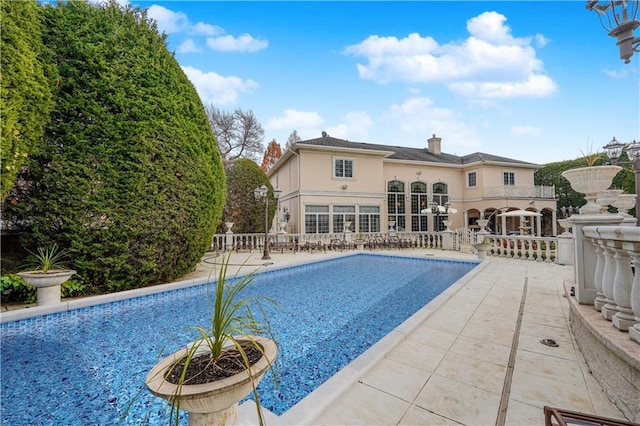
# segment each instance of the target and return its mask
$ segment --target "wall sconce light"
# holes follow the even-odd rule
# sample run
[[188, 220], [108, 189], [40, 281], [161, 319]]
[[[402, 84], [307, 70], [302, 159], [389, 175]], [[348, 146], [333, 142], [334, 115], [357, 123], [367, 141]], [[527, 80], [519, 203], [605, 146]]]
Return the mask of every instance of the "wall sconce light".
[[348, 185], [347, 184], [343, 184], [341, 187], [342, 190], [346, 190], [348, 187]]

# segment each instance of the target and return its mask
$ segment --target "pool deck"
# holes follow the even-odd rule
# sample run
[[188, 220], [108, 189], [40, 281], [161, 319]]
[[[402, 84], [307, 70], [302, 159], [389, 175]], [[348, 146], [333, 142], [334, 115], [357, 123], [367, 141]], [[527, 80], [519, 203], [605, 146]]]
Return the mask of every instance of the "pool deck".
[[[544, 425], [543, 407], [547, 405], [620, 419], [626, 418], [609, 400], [590, 373], [569, 328], [569, 306], [565, 294], [565, 279], [573, 280], [573, 267], [532, 261], [490, 258], [473, 273], [406, 323], [281, 417], [269, 415], [266, 419], [269, 425]], [[340, 253], [271, 253], [273, 268], [319, 260]], [[477, 260], [476, 255], [421, 249], [395, 250], [372, 253], [467, 260]], [[240, 424], [252, 424], [255, 420], [254, 407], [246, 403], [240, 410]], [[553, 347], [542, 344], [541, 339], [553, 339], [559, 346]], [[259, 263], [261, 253], [254, 253], [249, 263]]]
[[[543, 406], [548, 405], [625, 420], [623, 415], [609, 400], [591, 374], [569, 328], [569, 306], [565, 294], [565, 279], [573, 279], [573, 267], [539, 262], [498, 258], [489, 258], [478, 267], [281, 417], [266, 412], [266, 424], [274, 425], [544, 425]], [[354, 253], [316, 252], [272, 253], [267, 269], [279, 268]], [[476, 261], [476, 255], [428, 249], [379, 250], [372, 253]], [[214, 275], [216, 257], [209, 254], [186, 279], [197, 279]], [[232, 254], [231, 264], [247, 261], [246, 271], [266, 262], [261, 260], [262, 252]], [[255, 408], [247, 403], [240, 407], [239, 425], [256, 424]], [[553, 347], [542, 344], [541, 339], [553, 339], [559, 346]]]

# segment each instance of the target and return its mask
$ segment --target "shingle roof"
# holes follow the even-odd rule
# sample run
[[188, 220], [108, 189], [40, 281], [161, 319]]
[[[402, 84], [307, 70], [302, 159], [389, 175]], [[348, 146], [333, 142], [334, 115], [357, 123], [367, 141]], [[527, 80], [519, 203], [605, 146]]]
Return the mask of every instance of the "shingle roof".
[[473, 153], [463, 156], [459, 156], [442, 152], [438, 155], [429, 152], [427, 148], [416, 148], [356, 142], [346, 140], [332, 137], [327, 135], [319, 138], [312, 139], [296, 142], [300, 145], [309, 145], [353, 149], [357, 149], [377, 151], [390, 151], [394, 153], [386, 158], [401, 160], [406, 160], [463, 165], [478, 162], [496, 162], [511, 163], [525, 165], [533, 165], [535, 164], [523, 161], [480, 152]]

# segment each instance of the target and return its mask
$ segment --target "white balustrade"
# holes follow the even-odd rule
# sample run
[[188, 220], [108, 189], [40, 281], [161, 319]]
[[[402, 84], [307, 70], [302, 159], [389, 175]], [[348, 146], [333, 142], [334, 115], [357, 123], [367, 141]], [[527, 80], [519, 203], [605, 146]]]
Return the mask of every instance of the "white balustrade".
[[[640, 344], [640, 227], [624, 226], [585, 226], [581, 229], [585, 237], [592, 240], [591, 247], [597, 257], [595, 284], [599, 296], [605, 296], [604, 304], [597, 296], [594, 302], [595, 310], [600, 306], [603, 318], [612, 321], [612, 326], [621, 331], [629, 331], [629, 339]], [[575, 268], [584, 268], [585, 264], [577, 259]], [[602, 262], [602, 274], [598, 273]], [[602, 286], [602, 294], [599, 291], [600, 282]]]

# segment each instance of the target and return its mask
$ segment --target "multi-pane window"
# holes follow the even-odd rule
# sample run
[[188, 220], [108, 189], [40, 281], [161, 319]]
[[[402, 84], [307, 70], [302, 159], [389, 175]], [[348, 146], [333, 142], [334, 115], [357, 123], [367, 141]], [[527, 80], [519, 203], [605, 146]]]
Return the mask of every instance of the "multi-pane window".
[[476, 187], [477, 185], [477, 174], [474, 170], [473, 172], [468, 172], [467, 177], [467, 186], [470, 187]]
[[355, 206], [333, 206], [333, 233], [340, 233], [344, 231], [345, 227], [345, 222], [351, 222], [348, 229], [352, 231], [355, 229]]
[[358, 232], [368, 233], [375, 232], [380, 232], [380, 206], [359, 206], [359, 225]]
[[428, 215], [420, 213], [421, 211], [429, 207], [429, 201], [427, 191], [427, 184], [423, 182], [413, 182], [411, 185], [411, 230], [416, 232], [419, 231], [428, 231]]
[[305, 233], [310, 234], [329, 233], [329, 205], [309, 205], [305, 207]]
[[402, 231], [406, 229], [405, 216], [406, 211], [405, 194], [405, 184], [398, 180], [388, 181], [387, 188], [387, 200], [388, 222], [395, 222], [393, 227], [395, 230]]
[[503, 176], [504, 186], [515, 186], [515, 173], [513, 172], [509, 172], [505, 171], [504, 173], [503, 171]]
[[341, 178], [353, 178], [353, 160], [336, 158], [334, 161], [334, 177]]
[[[438, 206], [445, 207], [449, 201], [448, 189], [448, 185], [439, 181], [438, 183], [433, 184], [433, 202], [437, 204]], [[442, 231], [447, 228], [442, 221], [448, 220], [448, 214], [443, 212], [438, 211], [434, 216], [434, 231]]]

